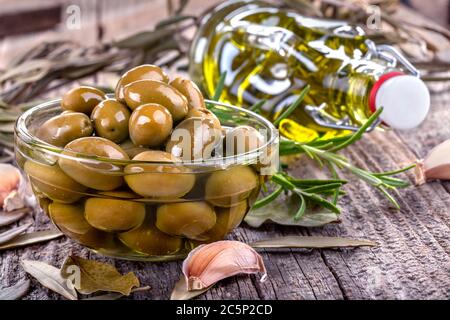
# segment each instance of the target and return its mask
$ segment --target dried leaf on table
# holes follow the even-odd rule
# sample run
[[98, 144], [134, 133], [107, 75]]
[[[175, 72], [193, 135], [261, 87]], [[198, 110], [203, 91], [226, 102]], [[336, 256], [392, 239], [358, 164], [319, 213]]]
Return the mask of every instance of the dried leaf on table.
[[27, 280], [22, 280], [16, 283], [15, 285], [8, 287], [0, 289], [0, 300], [17, 300], [24, 296], [28, 291], [30, 286], [30, 282], [27, 278]]
[[28, 223], [8, 230], [2, 233], [0, 233], [0, 245], [5, 243], [15, 238], [27, 230], [32, 224], [30, 223]]
[[349, 247], [372, 246], [376, 246], [376, 243], [369, 240], [352, 239], [348, 238], [338, 237], [312, 236], [287, 236], [278, 238], [262, 240], [250, 243], [248, 244], [254, 248], [332, 248]]
[[60, 294], [66, 298], [70, 300], [77, 300], [77, 294], [74, 288], [68, 286], [68, 281], [62, 277], [59, 269], [55, 267], [40, 261], [22, 260], [21, 263], [25, 271], [35, 278], [44, 286]]
[[[124, 297], [124, 295], [120, 293], [108, 293], [100, 295], [82, 299], [83, 300], [117, 300], [123, 297]], [[150, 288], [150, 286], [143, 286], [145, 287], [136, 288], [132, 290], [131, 289], [131, 293], [139, 292], [149, 290]]]
[[251, 209], [244, 221], [249, 225], [256, 228], [260, 227], [264, 222], [271, 222], [283, 225], [311, 227], [319, 227], [334, 222], [339, 222], [339, 215], [323, 208], [316, 209], [306, 208], [305, 212], [300, 219], [296, 220], [293, 218], [298, 210], [299, 202], [293, 197], [286, 196], [281, 194], [277, 200], [273, 201], [266, 205], [257, 209]]
[[29, 245], [47, 241], [55, 239], [64, 235], [58, 230], [47, 230], [45, 231], [41, 231], [24, 234], [20, 235], [9, 241], [0, 245], [0, 250], [12, 249], [22, 247]]
[[74, 256], [69, 256], [64, 263], [61, 269], [61, 275], [66, 279], [70, 279], [79, 267], [80, 281], [75, 281], [74, 285], [78, 292], [85, 294], [90, 294], [99, 291], [117, 292], [125, 295], [129, 295], [134, 287], [138, 287], [140, 283], [138, 279], [133, 272], [130, 272], [125, 275], [120, 274], [114, 266], [104, 263], [92, 260], [85, 259]]
[[0, 211], [0, 227], [8, 225], [17, 221], [24, 217], [27, 213], [29, 213], [31, 209], [29, 208], [21, 208], [10, 212]]
[[170, 300], [189, 300], [204, 293], [214, 286], [213, 285], [203, 289], [199, 290], [188, 291], [187, 289], [187, 285], [186, 280], [184, 276], [182, 276], [179, 281], [177, 281], [173, 290], [170, 297]]

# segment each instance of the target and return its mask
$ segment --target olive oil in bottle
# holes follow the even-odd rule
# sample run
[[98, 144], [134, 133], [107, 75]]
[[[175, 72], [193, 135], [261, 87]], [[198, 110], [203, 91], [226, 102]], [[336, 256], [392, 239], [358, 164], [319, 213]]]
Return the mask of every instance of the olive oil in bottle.
[[366, 38], [362, 29], [349, 25], [345, 22], [315, 19], [302, 16], [294, 11], [279, 8], [261, 1], [244, 1], [240, 0], [226, 2], [216, 7], [206, 14], [197, 33], [191, 48], [190, 75], [208, 95], [212, 96], [222, 73], [226, 72], [225, 85], [221, 100], [246, 108], [261, 100], [266, 99], [262, 113], [273, 121], [291, 104], [296, 100], [307, 84], [311, 88], [300, 107], [280, 123], [280, 132], [290, 139], [305, 142], [348, 134], [350, 130], [356, 130], [380, 105], [384, 108], [380, 118], [388, 126], [399, 129], [407, 129], [415, 127], [423, 121], [429, 109], [429, 92], [412, 65], [392, 47], [383, 45], [378, 47]]

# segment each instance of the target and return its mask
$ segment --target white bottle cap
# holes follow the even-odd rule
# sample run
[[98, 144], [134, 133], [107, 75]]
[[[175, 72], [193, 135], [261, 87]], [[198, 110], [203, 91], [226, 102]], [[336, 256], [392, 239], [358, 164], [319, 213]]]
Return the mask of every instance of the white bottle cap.
[[383, 111], [380, 115], [380, 119], [386, 124], [395, 129], [409, 129], [417, 127], [425, 118], [429, 110], [430, 104], [430, 96], [428, 88], [420, 78], [410, 75], [393, 72], [393, 73], [385, 75], [374, 85], [371, 94], [370, 106], [372, 110], [383, 106]]

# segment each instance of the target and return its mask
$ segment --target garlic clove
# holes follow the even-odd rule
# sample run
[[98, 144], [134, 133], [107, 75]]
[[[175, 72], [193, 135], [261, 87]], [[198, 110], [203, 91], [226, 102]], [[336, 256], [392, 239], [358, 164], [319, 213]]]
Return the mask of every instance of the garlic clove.
[[3, 207], [5, 199], [10, 195], [10, 193], [18, 189], [21, 178], [20, 171], [15, 167], [9, 164], [0, 164], [0, 207]]
[[429, 180], [439, 179], [446, 180], [450, 180], [450, 139], [449, 139], [434, 147], [422, 161], [418, 161], [416, 168], [416, 184], [422, 184]]
[[194, 249], [183, 262], [183, 273], [185, 277], [188, 291], [204, 289], [223, 279], [239, 274], [255, 274], [259, 272], [263, 273], [261, 281], [265, 280], [267, 276], [266, 270], [261, 256], [252, 248], [246, 244], [238, 241], [234, 241], [224, 240], [200, 246]]

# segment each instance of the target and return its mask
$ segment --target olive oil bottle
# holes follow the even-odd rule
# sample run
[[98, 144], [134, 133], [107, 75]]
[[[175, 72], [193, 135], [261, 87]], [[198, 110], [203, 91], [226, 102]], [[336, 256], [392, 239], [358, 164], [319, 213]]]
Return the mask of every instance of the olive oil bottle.
[[222, 73], [226, 72], [225, 85], [221, 100], [239, 106], [248, 107], [263, 99], [267, 101], [263, 107], [262, 113], [273, 121], [291, 104], [296, 100], [307, 84], [311, 88], [300, 107], [280, 123], [280, 131], [284, 136], [304, 143], [319, 138], [326, 139], [349, 133], [349, 130], [356, 130], [379, 106], [384, 107], [380, 117], [384, 124], [397, 129], [407, 129], [416, 127], [424, 120], [429, 108], [429, 92], [419, 77], [418, 71], [395, 49], [387, 45], [376, 46], [366, 38], [362, 29], [340, 21], [314, 19], [303, 16], [292, 10], [282, 9], [261, 1], [246, 1], [239, 0], [226, 2], [214, 8], [205, 15], [191, 47], [190, 75], [209, 96], [213, 94]]

